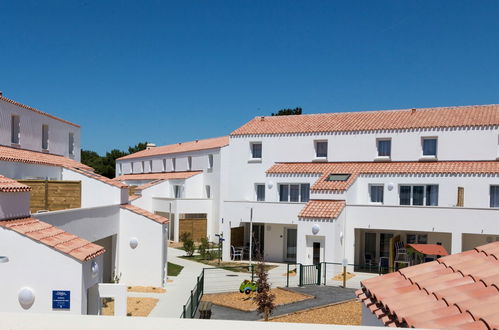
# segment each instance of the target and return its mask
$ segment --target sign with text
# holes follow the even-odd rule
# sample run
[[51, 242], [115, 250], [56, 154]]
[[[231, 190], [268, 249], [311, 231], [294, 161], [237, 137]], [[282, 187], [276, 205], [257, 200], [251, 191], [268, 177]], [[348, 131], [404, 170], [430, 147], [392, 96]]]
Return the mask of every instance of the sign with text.
[[60, 290], [53, 290], [52, 293], [52, 308], [55, 309], [70, 309], [70, 291]]

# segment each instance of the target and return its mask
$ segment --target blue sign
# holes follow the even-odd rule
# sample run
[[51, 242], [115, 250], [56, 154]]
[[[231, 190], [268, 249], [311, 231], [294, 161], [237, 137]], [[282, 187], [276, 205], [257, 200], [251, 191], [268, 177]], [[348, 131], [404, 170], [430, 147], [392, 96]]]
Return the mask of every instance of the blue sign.
[[70, 291], [57, 290], [53, 290], [52, 293], [52, 308], [55, 309], [70, 309]]

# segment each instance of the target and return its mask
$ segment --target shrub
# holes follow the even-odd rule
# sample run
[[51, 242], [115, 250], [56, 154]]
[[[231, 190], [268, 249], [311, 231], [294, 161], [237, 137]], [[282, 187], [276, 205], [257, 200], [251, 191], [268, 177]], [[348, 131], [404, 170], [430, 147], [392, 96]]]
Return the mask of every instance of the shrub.
[[269, 317], [273, 312], [275, 308], [275, 295], [271, 292], [270, 285], [268, 281], [268, 272], [263, 257], [259, 256], [259, 260], [256, 266], [256, 271], [258, 292], [253, 298], [257, 305], [257, 312], [264, 315], [264, 320], [268, 321]]
[[211, 254], [209, 248], [209, 241], [205, 238], [201, 238], [201, 240], [200, 244], [198, 248], [198, 251], [202, 259], [208, 259], [208, 254]]
[[186, 232], [185, 232], [181, 234], [180, 239], [183, 243], [183, 248], [187, 255], [188, 256], [192, 256], [194, 253], [195, 249], [194, 242], [191, 238], [191, 237], [190, 233]]

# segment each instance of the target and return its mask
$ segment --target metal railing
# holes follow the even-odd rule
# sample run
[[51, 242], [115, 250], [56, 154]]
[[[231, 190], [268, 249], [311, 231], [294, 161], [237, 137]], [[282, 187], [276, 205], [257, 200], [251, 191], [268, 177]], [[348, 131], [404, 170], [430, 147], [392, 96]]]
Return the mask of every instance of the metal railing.
[[197, 282], [192, 291], [191, 289], [189, 300], [188, 298], [187, 303], [183, 306], [183, 310], [180, 318], [194, 318], [195, 316], [204, 291], [204, 268], [202, 272], [197, 278]]

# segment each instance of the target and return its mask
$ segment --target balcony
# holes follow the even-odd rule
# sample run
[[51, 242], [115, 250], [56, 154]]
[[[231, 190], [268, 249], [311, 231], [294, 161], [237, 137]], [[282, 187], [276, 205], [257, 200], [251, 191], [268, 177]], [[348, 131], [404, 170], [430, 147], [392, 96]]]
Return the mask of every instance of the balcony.
[[253, 222], [266, 223], [291, 224], [296, 222], [298, 219], [298, 215], [302, 208], [304, 207], [305, 203], [275, 202], [239, 201], [224, 201], [224, 211], [225, 217], [234, 223], [235, 221], [248, 222], [250, 221], [250, 214], [253, 209]]

